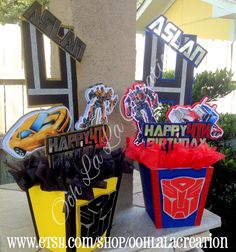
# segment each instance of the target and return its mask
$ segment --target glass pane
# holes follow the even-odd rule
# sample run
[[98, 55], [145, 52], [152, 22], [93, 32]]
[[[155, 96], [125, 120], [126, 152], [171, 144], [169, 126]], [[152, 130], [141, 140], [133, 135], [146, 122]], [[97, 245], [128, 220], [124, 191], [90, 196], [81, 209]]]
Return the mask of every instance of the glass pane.
[[176, 59], [177, 53], [170, 47], [166, 45], [165, 45], [163, 61], [163, 66], [162, 79], [175, 79], [175, 73], [176, 63]]

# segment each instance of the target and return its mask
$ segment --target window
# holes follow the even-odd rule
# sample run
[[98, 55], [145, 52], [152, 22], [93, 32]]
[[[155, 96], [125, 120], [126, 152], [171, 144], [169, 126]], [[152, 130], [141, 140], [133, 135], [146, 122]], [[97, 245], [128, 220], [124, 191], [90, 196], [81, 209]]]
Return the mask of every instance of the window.
[[20, 133], [20, 138], [23, 139], [31, 135], [32, 133], [33, 135], [33, 132], [29, 130], [25, 130]]

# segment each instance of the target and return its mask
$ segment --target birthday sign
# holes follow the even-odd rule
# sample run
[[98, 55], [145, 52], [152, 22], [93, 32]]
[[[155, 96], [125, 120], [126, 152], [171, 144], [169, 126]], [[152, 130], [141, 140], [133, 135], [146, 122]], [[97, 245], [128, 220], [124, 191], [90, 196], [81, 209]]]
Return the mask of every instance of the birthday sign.
[[190, 122], [185, 124], [160, 123], [152, 124], [144, 124], [143, 133], [143, 138], [145, 143], [150, 142], [154, 142], [161, 145], [165, 145], [173, 147], [174, 143], [182, 143], [187, 146], [195, 146], [205, 143], [207, 139], [211, 139], [211, 131], [212, 125], [209, 123], [194, 123]]
[[[180, 54], [190, 62], [196, 67], [199, 65], [207, 53], [207, 51], [200, 45], [193, 40], [191, 39], [185, 41], [184, 40], [183, 31], [174, 24], [171, 21], [167, 22], [167, 18], [162, 15], [161, 15], [153, 22], [147, 26], [147, 30], [148, 30], [163, 40], [174, 50], [178, 53]], [[184, 42], [183, 46], [181, 44], [182, 39]]]
[[53, 167], [60, 162], [64, 164], [67, 160], [74, 161], [79, 160], [84, 153], [88, 155], [88, 152], [90, 157], [94, 151], [96, 146], [102, 147], [109, 140], [110, 136], [110, 131], [108, 125], [97, 125], [82, 131], [77, 131], [59, 135], [56, 137], [48, 137], [46, 140], [46, 153], [49, 158], [50, 166]]
[[223, 136], [223, 131], [218, 124], [219, 116], [216, 110], [216, 105], [211, 105], [207, 103], [208, 98], [204, 97], [200, 102], [198, 102], [191, 106], [184, 106], [178, 105], [171, 107], [168, 111], [166, 116], [169, 122], [169, 123], [160, 122], [154, 123], [143, 123], [142, 128], [142, 139], [146, 144], [149, 142], [154, 142], [159, 144], [162, 146], [173, 147], [175, 143], [183, 143], [187, 146], [196, 146], [205, 143], [207, 139], [216, 140]]

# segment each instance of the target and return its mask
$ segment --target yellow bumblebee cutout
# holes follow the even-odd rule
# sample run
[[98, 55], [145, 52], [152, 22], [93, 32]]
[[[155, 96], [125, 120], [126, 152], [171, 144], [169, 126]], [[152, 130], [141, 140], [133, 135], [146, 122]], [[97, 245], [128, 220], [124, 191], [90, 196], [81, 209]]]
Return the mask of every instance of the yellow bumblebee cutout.
[[88, 128], [89, 126], [99, 124], [107, 124], [108, 122], [108, 118], [107, 116], [111, 114], [113, 111], [118, 101], [118, 95], [115, 95], [112, 87], [107, 86], [103, 84], [97, 84], [93, 86], [88, 88], [85, 92], [85, 96], [87, 103], [86, 109], [83, 116], [82, 115], [76, 123], [75, 126], [76, 130]]
[[64, 106], [58, 106], [45, 110], [39, 110], [33, 111], [21, 117], [8, 131], [3, 139], [2, 145], [4, 150], [11, 155], [16, 158], [23, 158], [28, 155], [40, 148], [45, 147], [45, 140], [47, 136], [55, 136], [61, 133], [66, 132], [70, 129], [71, 125], [71, 116], [69, 110]]

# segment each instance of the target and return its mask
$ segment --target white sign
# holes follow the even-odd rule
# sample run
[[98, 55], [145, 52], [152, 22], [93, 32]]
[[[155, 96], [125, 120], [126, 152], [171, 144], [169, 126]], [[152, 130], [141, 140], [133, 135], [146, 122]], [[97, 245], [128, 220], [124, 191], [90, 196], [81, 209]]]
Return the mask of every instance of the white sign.
[[199, 65], [207, 53], [207, 52], [204, 48], [194, 41], [190, 39], [181, 43], [183, 38], [183, 31], [174, 24], [171, 22], [167, 22], [167, 18], [162, 15], [157, 18], [157, 19], [147, 26], [147, 30], [148, 30], [162, 39], [174, 50], [185, 58], [196, 67]]

